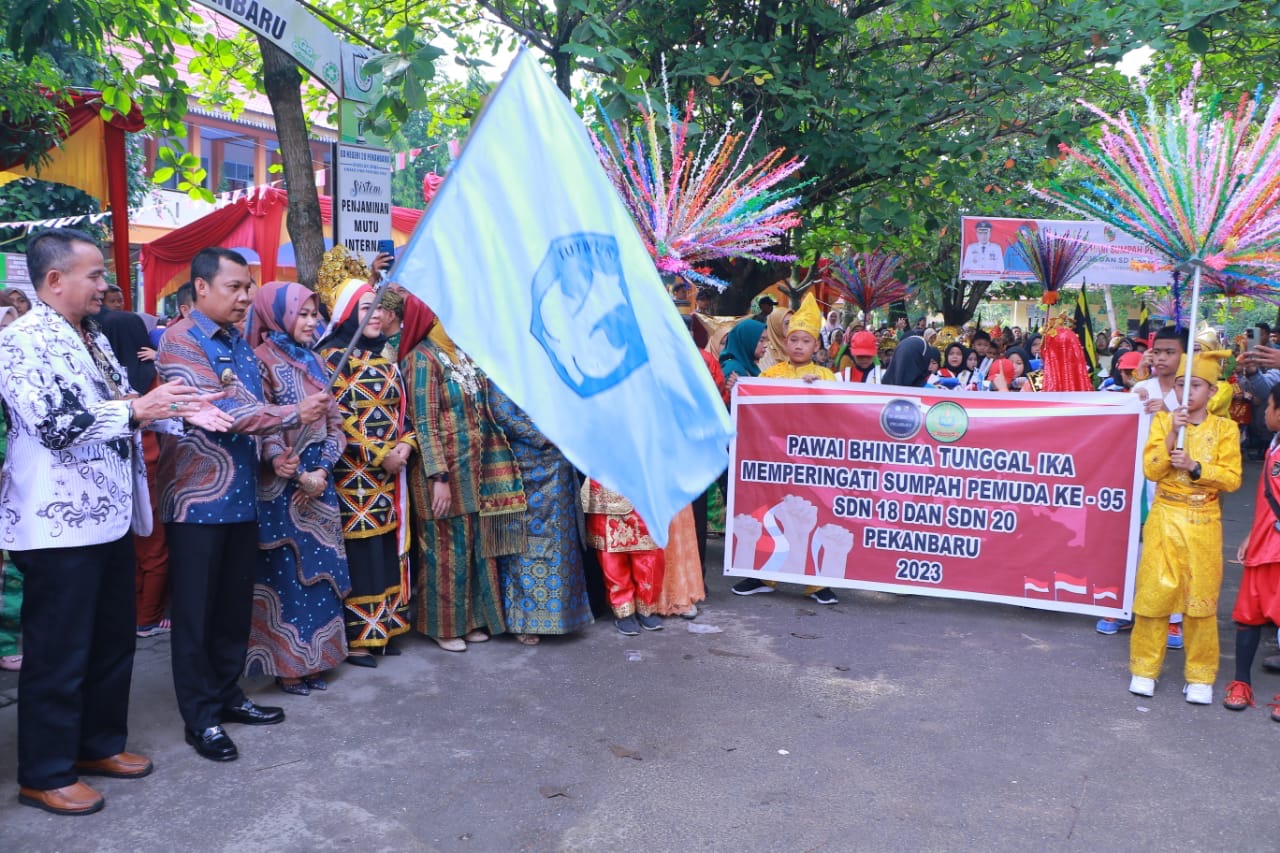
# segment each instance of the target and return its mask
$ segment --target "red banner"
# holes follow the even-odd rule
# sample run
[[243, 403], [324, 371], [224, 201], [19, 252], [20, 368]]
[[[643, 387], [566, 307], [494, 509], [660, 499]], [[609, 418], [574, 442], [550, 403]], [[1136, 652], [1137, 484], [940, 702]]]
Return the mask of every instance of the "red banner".
[[734, 414], [737, 436], [733, 443], [726, 525], [725, 574], [794, 583], [868, 589], [990, 601], [1101, 616], [1129, 616], [1132, 601], [1143, 481], [1138, 463], [1139, 398], [1113, 393], [1044, 394], [955, 392], [822, 382], [811, 385], [773, 380], [741, 380], [735, 387]]

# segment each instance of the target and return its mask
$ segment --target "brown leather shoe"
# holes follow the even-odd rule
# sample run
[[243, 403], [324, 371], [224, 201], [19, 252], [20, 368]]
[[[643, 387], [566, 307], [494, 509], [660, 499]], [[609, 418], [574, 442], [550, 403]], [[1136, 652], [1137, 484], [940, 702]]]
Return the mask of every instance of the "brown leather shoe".
[[101, 759], [88, 761], [77, 761], [75, 767], [80, 774], [125, 779], [141, 778], [150, 774], [154, 768], [153, 763], [144, 756], [127, 752], [122, 752], [113, 756]]
[[92, 814], [103, 809], [105, 803], [104, 799], [95, 789], [82, 782], [78, 781], [71, 785], [55, 789], [43, 790], [21, 787], [18, 798], [20, 803], [38, 808], [54, 814], [71, 816]]

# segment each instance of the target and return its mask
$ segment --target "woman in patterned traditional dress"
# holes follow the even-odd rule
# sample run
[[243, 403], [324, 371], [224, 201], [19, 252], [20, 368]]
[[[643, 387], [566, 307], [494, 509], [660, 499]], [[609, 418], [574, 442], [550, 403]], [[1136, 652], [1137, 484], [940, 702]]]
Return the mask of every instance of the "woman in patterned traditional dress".
[[[247, 672], [273, 675], [283, 691], [301, 696], [328, 686], [320, 675], [347, 658], [343, 600], [350, 588], [338, 500], [331, 474], [346, 442], [336, 402], [324, 422], [265, 437], [262, 450], [264, 464], [258, 485], [259, 564], [253, 599], [253, 617], [246, 667]], [[316, 295], [299, 283], [271, 282], [256, 293], [248, 338], [262, 366], [264, 396], [269, 403], [287, 406], [328, 387], [328, 372], [310, 348], [319, 316]]]
[[420, 463], [412, 465], [410, 475], [416, 515], [421, 524], [415, 627], [447, 651], [466, 651], [466, 642], [482, 642], [505, 630], [497, 557], [524, 553], [526, 542], [524, 519], [526, 503], [519, 470], [507, 440], [494, 423], [489, 410], [487, 378], [463, 352], [459, 352], [429, 309], [418, 299], [407, 297], [400, 353], [409, 393], [409, 412], [421, 440]]
[[577, 498], [579, 486], [575, 470], [561, 452], [539, 430], [527, 414], [490, 381], [489, 386], [489, 407], [495, 422], [507, 438], [518, 464], [528, 507], [526, 518], [527, 546], [523, 553], [499, 557], [498, 562], [506, 626], [522, 644], [537, 645], [540, 635], [572, 634], [593, 622], [583, 566], [583, 552], [578, 527]]
[[417, 444], [413, 428], [406, 425], [404, 392], [398, 367], [383, 356], [386, 339], [381, 333], [380, 308], [374, 309], [375, 291], [365, 282], [351, 278], [337, 294], [331, 314], [332, 331], [321, 347], [322, 355], [331, 370], [336, 368], [346, 347], [354, 339], [366, 314], [373, 311], [334, 387], [347, 444], [334, 468], [352, 589], [345, 602], [350, 663], [368, 667], [376, 666], [373, 649], [392, 656], [400, 653], [390, 646], [390, 639], [409, 630], [408, 599], [407, 525], [403, 525], [404, 468]]

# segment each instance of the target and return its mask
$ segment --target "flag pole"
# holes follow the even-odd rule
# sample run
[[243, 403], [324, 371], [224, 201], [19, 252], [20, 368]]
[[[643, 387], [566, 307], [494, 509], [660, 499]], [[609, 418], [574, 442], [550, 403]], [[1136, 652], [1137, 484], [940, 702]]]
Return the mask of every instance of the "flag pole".
[[[1186, 409], [1189, 404], [1189, 397], [1193, 372], [1194, 351], [1195, 343], [1195, 325], [1198, 319], [1198, 307], [1201, 285], [1201, 263], [1199, 259], [1192, 259], [1189, 263], [1193, 268], [1192, 298], [1189, 313], [1186, 346], [1186, 366], [1181, 404], [1182, 409]], [[1180, 428], [1176, 444], [1176, 449], [1184, 449], [1186, 429], [1185, 425]]]

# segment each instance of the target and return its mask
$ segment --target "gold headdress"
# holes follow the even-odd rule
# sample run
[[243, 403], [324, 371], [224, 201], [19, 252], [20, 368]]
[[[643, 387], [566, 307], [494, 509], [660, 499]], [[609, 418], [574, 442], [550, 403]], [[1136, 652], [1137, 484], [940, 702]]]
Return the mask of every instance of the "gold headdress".
[[331, 312], [342, 286], [350, 279], [357, 278], [363, 281], [370, 279], [371, 271], [363, 259], [352, 255], [340, 244], [335, 246], [324, 254], [318, 274], [315, 291], [326, 308]]
[[820, 332], [823, 320], [814, 295], [810, 291], [805, 296], [799, 309], [791, 316], [787, 330], [788, 334], [797, 331], [807, 332], [816, 339], [820, 339]]

